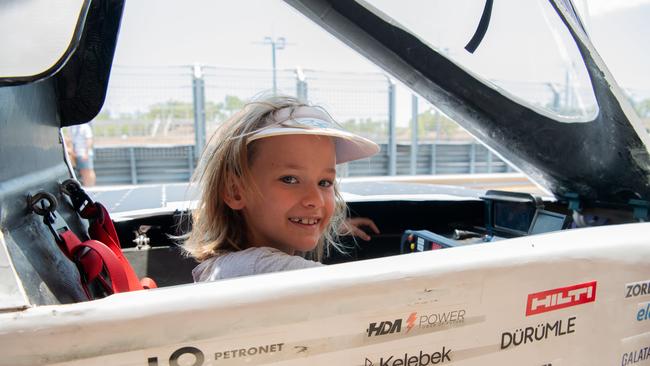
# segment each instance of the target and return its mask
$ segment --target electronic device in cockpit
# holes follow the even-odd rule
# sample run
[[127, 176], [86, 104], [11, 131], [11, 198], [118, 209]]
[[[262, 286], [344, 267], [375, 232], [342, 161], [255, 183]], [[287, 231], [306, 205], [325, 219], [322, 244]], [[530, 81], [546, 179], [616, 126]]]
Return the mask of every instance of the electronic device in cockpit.
[[485, 203], [485, 227], [471, 230], [454, 230], [451, 237], [434, 233], [426, 230], [406, 230], [403, 234], [401, 240], [401, 253], [419, 252], [496, 241], [516, 237], [556, 231], [566, 228], [569, 221], [567, 215], [560, 213], [545, 210], [541, 198], [526, 193], [508, 192], [489, 190], [481, 198]]

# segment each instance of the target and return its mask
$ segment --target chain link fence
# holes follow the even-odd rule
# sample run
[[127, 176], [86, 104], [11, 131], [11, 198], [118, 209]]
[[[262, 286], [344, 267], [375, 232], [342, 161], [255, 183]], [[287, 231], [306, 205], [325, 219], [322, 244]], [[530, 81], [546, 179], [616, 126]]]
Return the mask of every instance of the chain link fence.
[[[102, 110], [92, 122], [99, 169], [121, 178], [98, 178], [99, 182], [128, 181], [147, 182], [184, 180], [191, 172], [206, 140], [218, 126], [251, 99], [272, 94], [274, 70], [233, 68], [199, 65], [161, 67], [137, 67], [113, 66], [107, 97]], [[411, 102], [416, 104], [417, 131], [413, 131], [413, 115], [400, 114], [400, 124], [396, 120], [395, 88], [386, 75], [379, 73], [356, 73], [293, 69], [276, 70], [275, 79], [278, 93], [297, 97], [322, 106], [347, 129], [383, 145], [388, 150], [375, 157], [341, 167], [341, 175], [414, 174], [439, 174], [445, 172], [497, 172], [511, 169], [486, 150], [452, 120], [421, 98]], [[516, 90], [521, 97], [542, 108], [561, 114], [590, 113], [589, 95], [560, 84], [499, 81], [498, 85], [508, 85], [508, 90]], [[625, 92], [646, 126], [650, 128], [650, 91], [629, 89]], [[147, 160], [151, 169], [142, 172], [134, 168], [135, 162]], [[152, 149], [167, 145], [170, 151], [183, 152], [174, 156]], [[423, 146], [412, 152], [413, 164], [405, 153], [414, 144]], [[111, 164], [111, 157], [119, 156], [129, 164]], [[446, 159], [450, 159], [447, 168], [443, 168]], [[437, 152], [451, 156], [436, 156]], [[460, 168], [451, 168], [455, 163]]]
[[[219, 124], [236, 112], [249, 100], [272, 93], [272, 74], [271, 70], [226, 68], [209, 66], [200, 66], [200, 75], [196, 75], [194, 66], [148, 68], [115, 66], [112, 72], [108, 93], [103, 109], [92, 122], [96, 144], [101, 146], [127, 144], [187, 144], [195, 142], [196, 126], [194, 111], [197, 100], [195, 81], [198, 77], [202, 81], [205, 134], [209, 136]], [[278, 70], [276, 78], [278, 93], [295, 96], [322, 106], [346, 127], [379, 142], [386, 139], [389, 91], [387, 78], [383, 74], [330, 72], [297, 70]]]

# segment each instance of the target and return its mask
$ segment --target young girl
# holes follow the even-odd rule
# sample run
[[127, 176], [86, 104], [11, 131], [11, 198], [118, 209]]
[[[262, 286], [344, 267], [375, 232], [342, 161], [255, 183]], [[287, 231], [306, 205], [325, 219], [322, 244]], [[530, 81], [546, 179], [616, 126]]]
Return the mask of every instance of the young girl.
[[[379, 147], [371, 141], [343, 130], [322, 108], [307, 105], [292, 97], [272, 97], [265, 100], [249, 103], [243, 109], [221, 125], [208, 144], [197, 179], [202, 193], [199, 205], [192, 213], [193, 227], [184, 244], [184, 249], [201, 262], [193, 271], [194, 281], [208, 281], [271, 272], [318, 266], [322, 264], [294, 254], [314, 251], [319, 262], [325, 248], [330, 245], [340, 249], [336, 243], [337, 233], [345, 218], [345, 205], [337, 189], [335, 164], [368, 157], [379, 151]], [[369, 219], [355, 223], [368, 226], [374, 231], [379, 232]]]

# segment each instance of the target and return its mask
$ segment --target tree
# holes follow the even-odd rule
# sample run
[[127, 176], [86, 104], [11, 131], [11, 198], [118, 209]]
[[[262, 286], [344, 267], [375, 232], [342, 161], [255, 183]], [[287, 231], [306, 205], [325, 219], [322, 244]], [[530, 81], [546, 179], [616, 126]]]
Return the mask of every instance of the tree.
[[633, 104], [638, 115], [643, 118], [647, 118], [650, 117], [650, 99], [645, 99], [637, 103], [633, 103]]
[[107, 110], [103, 110], [92, 120], [97, 121], [104, 121], [112, 119], [110, 117], [110, 116], [109, 112]]
[[[152, 120], [158, 119], [163, 120], [171, 119], [174, 120], [192, 120], [194, 117], [194, 108], [193, 103], [174, 100], [170, 100], [163, 102], [154, 104], [149, 107], [149, 110], [144, 117], [145, 119]], [[206, 121], [222, 121], [227, 118], [243, 107], [245, 103], [238, 96], [226, 95], [223, 102], [216, 103], [212, 101], [205, 101], [205, 109]]]
[[372, 135], [377, 136], [381, 135], [386, 134], [387, 121], [375, 121], [370, 118], [362, 118], [360, 119], [349, 119], [341, 123], [341, 124], [346, 130], [363, 135]]
[[245, 102], [236, 96], [229, 95], [225, 95], [224, 101], [222, 105], [223, 110], [225, 110], [228, 117], [232, 116], [235, 112], [243, 108]]
[[[432, 108], [423, 112], [418, 115], [418, 134], [421, 136], [433, 136], [435, 131], [439, 131], [445, 135], [445, 138], [450, 138], [453, 134], [462, 130], [457, 123], [445, 115]], [[439, 130], [437, 126], [438, 122], [440, 125]], [[438, 140], [441, 136], [435, 136]]]
[[192, 103], [184, 102], [173, 100], [167, 100], [169, 101], [154, 104], [149, 107], [149, 112], [144, 117], [145, 119], [152, 120], [158, 119], [163, 120], [171, 119], [175, 120], [182, 119], [193, 119], [193, 107]]

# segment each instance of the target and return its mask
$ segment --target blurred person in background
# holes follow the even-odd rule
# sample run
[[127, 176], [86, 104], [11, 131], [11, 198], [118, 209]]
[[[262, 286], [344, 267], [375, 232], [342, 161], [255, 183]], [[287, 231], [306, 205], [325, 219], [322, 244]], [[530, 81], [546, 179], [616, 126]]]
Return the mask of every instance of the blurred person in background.
[[89, 124], [82, 124], [70, 127], [69, 131], [71, 136], [73, 156], [71, 160], [75, 162], [75, 167], [79, 174], [82, 185], [89, 187], [95, 185], [96, 176], [94, 170], [93, 160], [94, 156], [93, 147], [93, 137], [92, 130]]

